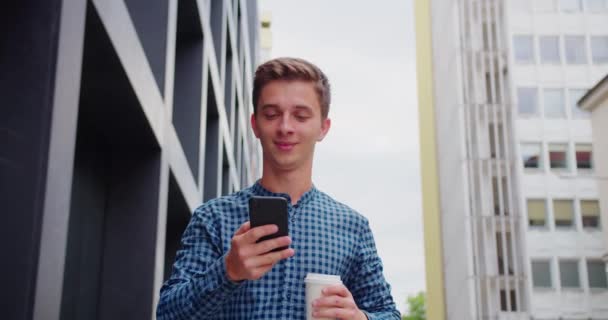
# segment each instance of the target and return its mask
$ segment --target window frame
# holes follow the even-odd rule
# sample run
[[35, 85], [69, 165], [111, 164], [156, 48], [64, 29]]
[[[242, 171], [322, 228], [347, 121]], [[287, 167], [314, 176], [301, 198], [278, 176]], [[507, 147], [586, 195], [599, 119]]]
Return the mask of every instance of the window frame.
[[[583, 199], [579, 199], [579, 203], [581, 220], [581, 225], [585, 230], [594, 231], [598, 231], [602, 229], [601, 226], [601, 210], [600, 203], [599, 199], [589, 199], [585, 198]], [[597, 217], [596, 221], [597, 225], [595, 226], [589, 226], [585, 225], [584, 220], [585, 216], [586, 216], [583, 210], [583, 202], [595, 202], [597, 205]]]
[[[548, 167], [549, 170], [555, 172], [566, 172], [570, 171], [571, 162], [569, 159], [569, 151], [570, 147], [568, 143], [566, 142], [549, 142], [547, 145], [547, 158], [549, 166]], [[565, 166], [563, 167], [553, 167], [552, 165], [551, 158], [552, 146], [565, 146], [564, 155]], [[562, 152], [560, 151], [552, 151], [555, 152]]]
[[[558, 88], [546, 87], [542, 89], [542, 94], [543, 104], [542, 102], [543, 110], [543, 118], [551, 120], [567, 119], [566, 103], [565, 99], [564, 88]], [[547, 96], [548, 93], [558, 93], [561, 97], [561, 102], [559, 108], [561, 109], [559, 115], [555, 114], [548, 115], [547, 110], [558, 110], [556, 109], [549, 109], [547, 101], [548, 101]]]
[[[563, 61], [563, 59], [561, 49], [561, 37], [558, 35], [539, 35], [538, 38], [539, 64], [550, 65], [561, 65]], [[549, 38], [557, 40], [557, 61], [545, 61], [543, 53], [544, 52], [543, 48], [545, 48], [542, 44], [544, 39], [545, 40], [549, 40]]]
[[[550, 258], [539, 258], [537, 259], [531, 259], [530, 263], [531, 273], [532, 280], [531, 283], [533, 290], [553, 290], [557, 287], [553, 277], [554, 270], [552, 262]], [[537, 278], [533, 275], [535, 274], [534, 265], [536, 263], [546, 263], [548, 267], [548, 271], [549, 279], [549, 286], [537, 286], [536, 280]]]
[[[589, 39], [591, 55], [591, 63], [595, 65], [604, 65], [608, 64], [608, 35], [591, 35]], [[605, 56], [599, 58], [602, 60], [596, 61], [596, 56], [595, 58], [594, 52], [597, 52], [594, 49], [595, 40], [600, 40], [600, 39], [605, 41], [606, 48], [605, 49]]]
[[[567, 88], [566, 90], [568, 107], [570, 114], [571, 119], [579, 120], [580, 119], [590, 119], [591, 113], [580, 108], [577, 104], [578, 100], [584, 96], [589, 89], [583, 88]], [[577, 92], [578, 90], [578, 94], [576, 98], [574, 97], [573, 92]]]
[[593, 14], [600, 14], [608, 12], [608, 0], [595, 0], [596, 1], [598, 1], [604, 4], [603, 8], [599, 10], [593, 10], [589, 9], [592, 8], [587, 4], [591, 1], [594, 1], [594, 0], [585, 0], [584, 2], [585, 8], [584, 8], [586, 12]]
[[[564, 51], [564, 56], [566, 65], [580, 66], [588, 64], [589, 62], [587, 46], [587, 37], [584, 35], [563, 35]], [[578, 40], [582, 39], [582, 46], [575, 46], [579, 49], [583, 47], [584, 51], [582, 55], [584, 61], [571, 61], [568, 54], [569, 52], [568, 47], [569, 40], [574, 40]], [[573, 56], [574, 57], [578, 57], [578, 54]], [[576, 49], [572, 52], [578, 52]]]
[[[582, 13], [584, 10], [584, 8], [582, 0], [560, 0], [558, 1], [559, 5], [559, 11], [562, 13], [569, 14], [573, 14]], [[567, 1], [576, 1], [578, 4], [578, 9], [576, 10], [568, 10], [564, 9], [563, 3]]]
[[[516, 87], [517, 110], [518, 116], [523, 117], [536, 117], [540, 116], [539, 87], [527, 86]], [[522, 99], [521, 99], [520, 91], [523, 92], [523, 91], [534, 92], [534, 99], [533, 112], [529, 113], [521, 113], [522, 109], [520, 107]]]
[[[520, 160], [522, 161], [521, 165], [525, 172], [530, 173], [540, 172], [544, 172], [545, 167], [544, 164], [545, 157], [544, 155], [543, 146], [542, 142], [520, 142]], [[524, 152], [528, 147], [532, 147], [534, 146], [538, 147], [538, 157], [537, 161], [538, 167], [526, 167], [526, 161]]]
[[[576, 212], [574, 199], [562, 198], [551, 198], [552, 206], [552, 215], [553, 223], [556, 229], [565, 231], [570, 230], [576, 230], [577, 226], [576, 221]], [[567, 225], [563, 224], [558, 224], [558, 215], [556, 211], [556, 202], [569, 202], [570, 219], [570, 224]]]
[[[583, 173], [588, 174], [594, 172], [593, 153], [593, 145], [590, 143], [581, 143], [577, 142], [575, 143], [574, 144], [574, 168], [576, 168], [578, 174], [579, 173]], [[589, 152], [589, 168], [579, 167], [578, 154], [580, 152], [585, 152]], [[579, 151], [579, 147], [583, 147], [583, 146], [587, 147], [588, 146], [589, 147], [589, 151], [581, 150]]]
[[[526, 201], [526, 210], [528, 221], [528, 228], [538, 230], [549, 229], [548, 208], [547, 203], [547, 199], [545, 198], [527, 198]], [[543, 210], [543, 216], [544, 220], [542, 225], [531, 224], [530, 211], [530, 202], [532, 202], [533, 201], [538, 202], [542, 202]]]
[[[560, 284], [560, 288], [563, 290], [582, 290], [583, 288], [583, 283], [581, 277], [581, 268], [580, 259], [574, 258], [560, 258], [562, 259], [558, 259], [559, 279]], [[564, 286], [563, 276], [563, 272], [562, 263], [571, 263], [575, 265], [577, 270], [576, 279], [578, 279], [578, 286]]]
[[[521, 65], [532, 65], [537, 62], [536, 55], [535, 36], [531, 34], [514, 34], [512, 38], [513, 51], [513, 60], [516, 64]], [[518, 49], [521, 48], [516, 40], [524, 40], [524, 37], [527, 41], [529, 37], [530, 50], [531, 50], [529, 59], [520, 60], [517, 53], [519, 53]]]
[[[607, 267], [605, 262], [600, 258], [596, 259], [588, 259], [585, 261], [585, 265], [587, 269], [587, 284], [590, 291], [607, 291], [608, 289], [608, 276], [605, 271]], [[590, 270], [589, 265], [593, 263], [596, 263], [601, 265], [600, 272], [604, 274], [606, 286], [602, 287], [598, 287], [594, 286], [591, 285], [591, 273], [588, 271]]]

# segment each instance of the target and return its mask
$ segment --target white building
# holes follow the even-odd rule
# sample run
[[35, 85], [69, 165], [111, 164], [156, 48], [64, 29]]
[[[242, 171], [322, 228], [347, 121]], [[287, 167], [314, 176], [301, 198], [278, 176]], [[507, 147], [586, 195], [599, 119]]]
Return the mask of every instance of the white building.
[[[600, 194], [604, 195], [608, 194], [608, 144], [606, 140], [608, 136], [608, 101], [608, 75], [607, 75], [591, 89], [585, 95], [578, 103], [581, 108], [591, 113], [591, 118], [593, 134], [593, 146], [594, 144], [593, 160], [595, 164], [595, 175], [598, 180], [599, 190]], [[600, 196], [600, 220], [603, 230], [608, 230], [608, 197]], [[604, 248], [603, 261], [608, 264], [608, 232], [604, 232]], [[608, 274], [608, 265], [605, 272]]]
[[436, 188], [422, 189], [437, 192], [436, 206], [431, 198], [424, 199], [425, 232], [439, 230], [441, 245], [437, 247], [427, 244], [427, 267], [439, 263], [441, 272], [427, 269], [429, 305], [444, 305], [445, 312], [432, 315], [439, 319], [608, 319], [608, 292], [603, 254], [607, 251], [602, 236], [608, 230], [600, 226], [600, 195], [592, 156], [594, 149], [589, 115], [577, 108], [576, 101], [608, 71], [608, 0], [442, 0], [417, 3], [417, 45], [427, 45], [429, 54], [418, 47], [418, 71], [431, 70], [430, 81], [419, 75], [423, 180], [436, 179]]

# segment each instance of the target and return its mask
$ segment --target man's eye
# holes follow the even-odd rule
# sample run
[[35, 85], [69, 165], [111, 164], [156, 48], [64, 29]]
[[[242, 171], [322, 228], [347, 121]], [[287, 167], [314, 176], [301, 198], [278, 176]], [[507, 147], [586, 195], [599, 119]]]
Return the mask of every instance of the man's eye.
[[279, 115], [275, 113], [267, 113], [263, 115], [265, 116], [264, 117], [268, 119], [273, 119], [277, 117]]
[[310, 118], [311, 117], [307, 115], [297, 114], [296, 113], [295, 118], [300, 121], [304, 121]]

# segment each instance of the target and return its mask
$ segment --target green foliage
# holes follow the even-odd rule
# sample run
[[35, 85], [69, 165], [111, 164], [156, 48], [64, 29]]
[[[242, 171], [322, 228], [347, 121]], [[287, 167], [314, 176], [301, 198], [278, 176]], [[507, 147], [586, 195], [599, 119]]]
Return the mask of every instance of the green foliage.
[[402, 320], [426, 320], [425, 296], [424, 292], [420, 292], [419, 294], [413, 295], [408, 296], [407, 300], [408, 308], [408, 314], [402, 316]]

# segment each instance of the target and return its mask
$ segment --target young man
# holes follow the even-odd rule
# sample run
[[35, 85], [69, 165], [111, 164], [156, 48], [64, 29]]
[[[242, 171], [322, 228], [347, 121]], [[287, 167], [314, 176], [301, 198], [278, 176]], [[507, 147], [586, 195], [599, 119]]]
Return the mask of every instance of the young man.
[[[336, 275], [340, 276], [343, 284], [324, 289], [323, 297], [314, 302], [314, 316], [320, 318], [357, 319], [401, 319], [382, 273], [382, 267], [367, 220], [355, 211], [316, 189], [311, 182], [314, 147], [329, 131], [331, 123], [329, 118], [330, 90], [327, 78], [319, 68], [304, 60], [292, 58], [280, 58], [263, 63], [255, 73], [253, 93], [254, 113], [250, 118], [253, 131], [261, 143], [263, 152], [263, 173], [261, 179], [252, 186], [235, 193], [206, 202], [195, 211], [182, 239], [170, 279], [162, 286], [156, 319], [306, 319], [304, 278], [308, 272]], [[248, 200], [252, 195], [285, 197], [288, 201], [289, 235], [256, 243], [261, 237], [275, 233], [278, 227], [272, 225], [251, 228], [248, 221]], [[275, 253], [271, 249], [289, 247]]]

